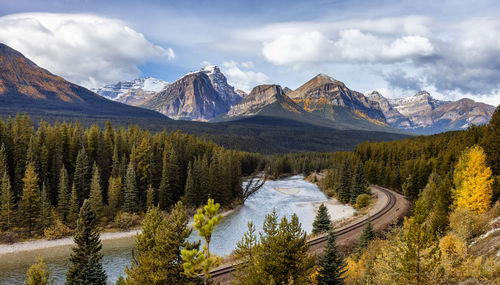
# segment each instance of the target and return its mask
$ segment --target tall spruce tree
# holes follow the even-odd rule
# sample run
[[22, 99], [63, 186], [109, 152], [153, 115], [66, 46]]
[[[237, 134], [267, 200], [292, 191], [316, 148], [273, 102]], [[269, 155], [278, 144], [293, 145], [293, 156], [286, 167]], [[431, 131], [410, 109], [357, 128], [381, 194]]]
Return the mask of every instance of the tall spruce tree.
[[163, 151], [162, 160], [162, 166], [161, 179], [158, 191], [158, 197], [160, 209], [164, 210], [172, 204], [172, 193], [170, 185], [170, 180], [168, 170], [168, 153], [166, 149]]
[[363, 166], [361, 163], [357, 163], [354, 171], [351, 184], [350, 197], [350, 201], [351, 205], [356, 203], [356, 199], [359, 195], [367, 193], [368, 182], [365, 179]]
[[92, 208], [95, 212], [98, 218], [102, 217], [103, 211], [103, 198], [100, 181], [100, 176], [99, 169], [96, 163], [94, 163], [93, 167], [93, 171], [90, 188], [90, 193], [89, 200], [91, 204]]
[[327, 207], [323, 204], [321, 204], [318, 210], [318, 212], [315, 219], [313, 223], [313, 228], [312, 233], [316, 235], [316, 234], [325, 233], [329, 231], [332, 226], [331, 220], [328, 211]]
[[75, 184], [73, 182], [70, 200], [70, 206], [67, 219], [68, 223], [68, 224], [73, 225], [70, 227], [75, 227], [78, 218], [80, 206], [79, 205], [79, 200]]
[[0, 173], [2, 176], [4, 172], [9, 173], [8, 165], [6, 148], [5, 147], [5, 143], [2, 143], [1, 147], [0, 148]]
[[87, 198], [89, 194], [90, 177], [90, 173], [89, 169], [90, 165], [88, 157], [85, 148], [82, 148], [78, 153], [76, 161], [75, 170], [74, 175], [73, 182], [76, 188], [76, 192], [78, 195], [80, 205], [83, 201], [83, 200]]
[[25, 176], [22, 180], [24, 184], [21, 199], [19, 206], [20, 210], [20, 219], [23, 225], [27, 228], [29, 237], [38, 224], [39, 220], [41, 205], [41, 201], [39, 185], [38, 176], [35, 170], [34, 165], [30, 163], [26, 168]]
[[67, 222], [70, 206], [70, 197], [71, 195], [69, 185], [69, 180], [67, 171], [64, 165], [61, 169], [60, 174], [58, 192], [58, 200], [57, 209], [59, 216], [61, 220], [62, 221], [66, 223]]
[[340, 176], [340, 180], [338, 184], [337, 191], [337, 195], [340, 201], [344, 203], [348, 203], [350, 201], [351, 195], [350, 195], [352, 176], [352, 172], [351, 165], [349, 159], [345, 159], [344, 163], [343, 164]]
[[138, 193], [136, 181], [136, 176], [133, 163], [131, 160], [128, 167], [125, 179], [125, 186], [124, 197], [123, 210], [129, 213], [134, 213], [138, 211]]
[[346, 267], [347, 265], [344, 259], [342, 252], [340, 252], [336, 245], [336, 237], [333, 229], [330, 229], [328, 233], [327, 242], [327, 247], [325, 251], [319, 260], [318, 267], [319, 265], [319, 270], [317, 278], [318, 285], [327, 285], [344, 284], [345, 277], [343, 276], [346, 271]]
[[110, 177], [109, 181], [108, 194], [108, 202], [109, 212], [112, 217], [115, 215], [121, 206], [123, 202], [123, 193], [122, 178], [120, 177]]
[[102, 248], [98, 226], [98, 220], [96, 215], [91, 206], [90, 201], [85, 200], [81, 209], [80, 210], [74, 241], [76, 245], [72, 250], [69, 268], [66, 275], [66, 285], [97, 285], [106, 284], [106, 275], [101, 262], [102, 257], [101, 248]]
[[40, 224], [41, 229], [44, 229], [52, 225], [52, 207], [48, 194], [46, 183], [43, 183], [42, 188], [41, 196], [40, 217]]
[[9, 230], [13, 224], [14, 216], [14, 204], [15, 206], [14, 194], [13, 196], [10, 180], [6, 170], [4, 171], [2, 176], [0, 188], [0, 230]]
[[149, 185], [146, 195], [146, 209], [155, 205], [155, 199], [156, 195], [155, 190], [152, 186], [153, 185]]

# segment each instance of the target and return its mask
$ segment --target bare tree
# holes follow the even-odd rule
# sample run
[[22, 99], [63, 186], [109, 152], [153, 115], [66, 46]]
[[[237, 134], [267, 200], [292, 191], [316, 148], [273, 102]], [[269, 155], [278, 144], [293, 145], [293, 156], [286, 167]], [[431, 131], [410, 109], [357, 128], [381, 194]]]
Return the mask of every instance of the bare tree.
[[243, 189], [242, 195], [243, 203], [252, 195], [256, 193], [265, 183], [267, 178], [267, 172], [265, 171], [261, 171], [263, 165], [263, 161], [261, 161], [256, 169], [250, 176], [244, 188]]

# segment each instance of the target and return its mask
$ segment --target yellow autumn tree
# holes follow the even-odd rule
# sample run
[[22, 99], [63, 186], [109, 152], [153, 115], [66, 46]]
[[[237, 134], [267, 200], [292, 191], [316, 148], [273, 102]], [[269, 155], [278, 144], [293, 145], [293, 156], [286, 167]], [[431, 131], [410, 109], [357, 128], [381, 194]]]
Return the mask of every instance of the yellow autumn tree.
[[462, 154], [456, 166], [454, 174], [454, 179], [455, 189], [454, 193], [455, 199], [455, 205], [459, 208], [467, 208], [476, 213], [484, 213], [489, 209], [492, 196], [492, 187], [493, 179], [491, 178], [492, 172], [486, 163], [486, 156], [483, 150], [480, 146], [476, 145], [465, 150]]

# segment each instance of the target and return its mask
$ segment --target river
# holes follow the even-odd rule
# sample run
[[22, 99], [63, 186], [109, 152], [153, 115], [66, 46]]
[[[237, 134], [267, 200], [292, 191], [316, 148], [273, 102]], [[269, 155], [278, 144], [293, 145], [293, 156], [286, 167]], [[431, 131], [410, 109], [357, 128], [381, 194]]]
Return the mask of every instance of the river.
[[[315, 184], [305, 181], [302, 176], [294, 176], [286, 178], [267, 182], [258, 192], [247, 200], [245, 204], [232, 213], [224, 217], [214, 231], [210, 248], [215, 253], [222, 256], [230, 254], [247, 229], [247, 222], [252, 220], [258, 232], [262, 227], [265, 215], [270, 213], [275, 209], [280, 217], [285, 216], [290, 217], [294, 212], [298, 215], [303, 228], [310, 234], [315, 214], [315, 208], [322, 202], [326, 202], [327, 198], [318, 188]], [[67, 268], [68, 258], [71, 250], [69, 246], [62, 246], [38, 250], [0, 255], [0, 284], [23, 284], [27, 268], [36, 261], [37, 256], [42, 256], [50, 268], [52, 277], [55, 278], [56, 284], [64, 284], [65, 274]], [[119, 276], [124, 274], [125, 267], [131, 263], [131, 251], [134, 247], [134, 237], [123, 238], [103, 241], [103, 265], [110, 281], [115, 281]], [[354, 213], [354, 209], [348, 206], [342, 205], [335, 201], [329, 201], [329, 208], [330, 214], [334, 220], [342, 219], [350, 216]], [[198, 239], [196, 232], [189, 239]]]

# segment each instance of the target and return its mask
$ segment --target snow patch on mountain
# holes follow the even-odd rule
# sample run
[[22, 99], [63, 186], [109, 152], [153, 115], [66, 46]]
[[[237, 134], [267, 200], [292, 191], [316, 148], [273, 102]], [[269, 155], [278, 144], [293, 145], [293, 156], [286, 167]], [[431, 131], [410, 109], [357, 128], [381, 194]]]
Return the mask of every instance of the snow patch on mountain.
[[130, 90], [140, 91], [147, 92], [152, 92], [156, 93], [161, 91], [169, 85], [169, 83], [160, 79], [149, 77], [145, 78], [141, 78], [135, 79], [131, 81], [121, 81], [117, 83], [111, 84], [106, 85], [102, 87], [93, 89], [91, 90], [100, 95], [109, 99], [117, 101], [128, 95]]

